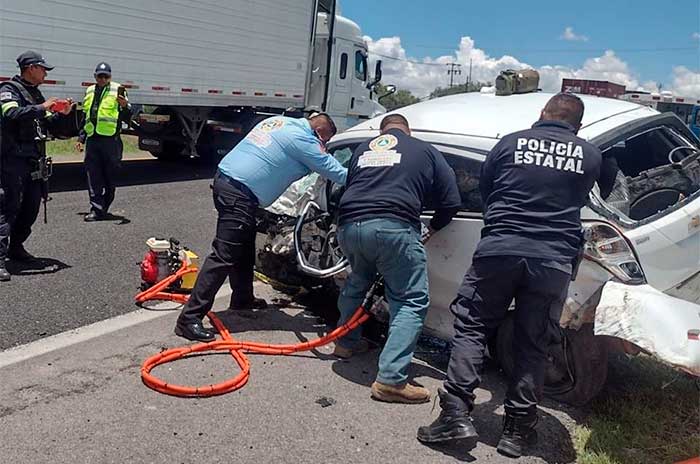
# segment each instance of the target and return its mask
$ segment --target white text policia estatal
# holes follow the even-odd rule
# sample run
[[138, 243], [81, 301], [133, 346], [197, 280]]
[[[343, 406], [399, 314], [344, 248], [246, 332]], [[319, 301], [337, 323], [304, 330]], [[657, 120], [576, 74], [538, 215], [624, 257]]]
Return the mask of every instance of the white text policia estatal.
[[517, 143], [517, 149], [514, 153], [514, 164], [535, 165], [578, 174], [584, 174], [582, 167], [583, 161], [583, 150], [580, 145], [576, 145], [572, 142], [564, 143], [536, 139], [518, 138]]

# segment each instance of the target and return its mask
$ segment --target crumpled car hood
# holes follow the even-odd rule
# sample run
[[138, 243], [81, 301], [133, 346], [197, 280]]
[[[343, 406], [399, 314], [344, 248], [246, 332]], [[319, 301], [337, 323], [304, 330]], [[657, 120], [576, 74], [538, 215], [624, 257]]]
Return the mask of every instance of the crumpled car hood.
[[594, 334], [613, 336], [629, 341], [662, 361], [696, 376], [700, 376], [700, 305], [670, 296], [648, 285], [631, 286], [611, 281], [605, 284], [595, 315]]
[[316, 200], [323, 187], [325, 180], [318, 175], [314, 173], [303, 178], [293, 183], [275, 202], [265, 209], [274, 214], [295, 217], [299, 216], [304, 207], [309, 200]]

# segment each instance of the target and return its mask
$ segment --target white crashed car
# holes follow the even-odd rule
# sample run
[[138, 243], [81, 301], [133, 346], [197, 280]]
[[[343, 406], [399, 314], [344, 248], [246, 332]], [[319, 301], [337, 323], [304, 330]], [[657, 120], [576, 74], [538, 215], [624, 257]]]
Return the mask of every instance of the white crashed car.
[[[608, 349], [615, 348], [631, 353], [646, 352], [662, 361], [695, 376], [700, 376], [700, 225], [700, 143], [676, 116], [620, 100], [582, 96], [586, 111], [579, 135], [617, 159], [620, 168], [612, 194], [604, 201], [595, 187], [588, 206], [581, 211], [585, 226], [591, 234], [578, 275], [571, 287], [560, 322], [562, 329], [561, 343], [550, 348], [545, 393], [556, 399], [575, 404], [587, 403], [602, 387], [606, 378]], [[506, 134], [530, 127], [552, 94], [534, 93], [506, 96], [473, 92], [423, 102], [396, 111], [408, 118], [414, 136], [435, 145], [455, 171], [463, 201], [462, 209], [452, 223], [433, 237], [427, 246], [431, 305], [426, 322], [427, 332], [448, 339], [452, 333], [452, 316], [449, 309], [480, 237], [482, 214], [478, 183], [481, 164], [489, 150]], [[336, 243], [332, 218], [338, 188], [312, 174], [292, 186], [279, 201], [267, 209], [258, 242], [258, 271], [284, 284], [310, 287], [318, 285], [335, 288], [346, 264]], [[336, 136], [328, 147], [334, 156], [345, 163], [358, 143], [378, 135], [379, 116]], [[503, 325], [491, 346], [506, 373], [512, 369], [510, 350], [513, 327], [511, 322]], [[429, 210], [423, 217], [426, 223], [430, 217]]]

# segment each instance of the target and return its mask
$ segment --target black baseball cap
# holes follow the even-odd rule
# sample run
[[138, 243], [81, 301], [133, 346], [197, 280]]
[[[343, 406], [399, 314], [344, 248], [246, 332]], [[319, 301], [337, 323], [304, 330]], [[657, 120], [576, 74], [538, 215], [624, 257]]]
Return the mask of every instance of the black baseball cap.
[[42, 55], [37, 52], [29, 50], [25, 52], [18, 56], [16, 60], [21, 70], [32, 65], [38, 65], [50, 71], [55, 68], [49, 64], [43, 59]]
[[111, 67], [108, 63], [104, 62], [99, 62], [95, 69], [95, 75], [106, 75], [111, 76]]

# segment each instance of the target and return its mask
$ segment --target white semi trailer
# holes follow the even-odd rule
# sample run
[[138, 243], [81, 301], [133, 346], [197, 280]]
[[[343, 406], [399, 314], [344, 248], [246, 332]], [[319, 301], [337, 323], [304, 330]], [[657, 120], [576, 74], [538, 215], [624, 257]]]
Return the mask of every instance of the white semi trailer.
[[367, 47], [360, 29], [354, 22], [336, 14], [336, 0], [123, 0], [117, 3], [100, 0], [0, 0], [0, 80], [7, 80], [17, 73], [15, 57], [27, 49], [37, 50], [55, 67], [42, 89], [45, 95], [81, 100], [86, 87], [92, 84], [95, 65], [104, 60], [112, 65], [113, 79], [125, 85], [136, 111], [128, 131], [137, 134], [141, 148], [160, 158], [183, 156], [220, 157], [236, 144], [257, 121], [272, 114], [300, 116], [313, 111], [324, 111], [332, 115], [341, 130], [383, 112], [371, 89], [381, 78], [381, 62], [372, 78], [367, 73]]

